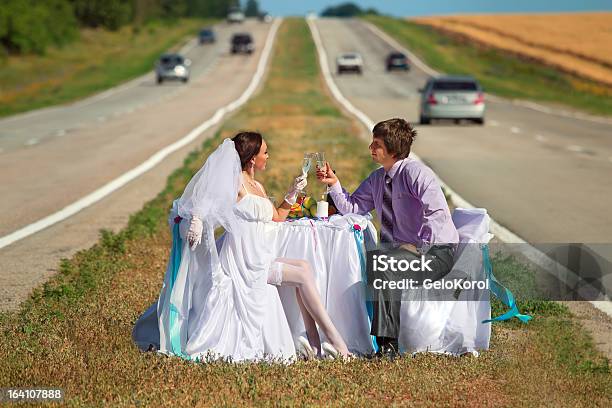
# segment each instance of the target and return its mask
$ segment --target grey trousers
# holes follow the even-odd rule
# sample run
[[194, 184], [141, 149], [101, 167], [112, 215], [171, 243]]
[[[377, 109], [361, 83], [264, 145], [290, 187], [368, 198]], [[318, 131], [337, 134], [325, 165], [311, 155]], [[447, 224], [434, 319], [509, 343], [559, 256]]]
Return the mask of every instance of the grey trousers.
[[[373, 319], [371, 329], [371, 335], [379, 337], [387, 337], [397, 339], [399, 335], [401, 299], [401, 291], [396, 290], [394, 291], [383, 289], [374, 289], [373, 298]], [[368, 282], [371, 286], [374, 279], [381, 278], [385, 280], [390, 280], [399, 281], [406, 278], [410, 278], [419, 284], [425, 279], [438, 280], [442, 278], [449, 273], [453, 265], [453, 248], [447, 245], [442, 246], [433, 246], [425, 255], [425, 259], [432, 261], [428, 264], [432, 271], [420, 272], [397, 272], [389, 271], [372, 273], [368, 270]], [[415, 254], [409, 251], [401, 251], [401, 258], [408, 261], [421, 259], [421, 255]], [[379, 250], [367, 252], [369, 256], [386, 253], [385, 251]]]

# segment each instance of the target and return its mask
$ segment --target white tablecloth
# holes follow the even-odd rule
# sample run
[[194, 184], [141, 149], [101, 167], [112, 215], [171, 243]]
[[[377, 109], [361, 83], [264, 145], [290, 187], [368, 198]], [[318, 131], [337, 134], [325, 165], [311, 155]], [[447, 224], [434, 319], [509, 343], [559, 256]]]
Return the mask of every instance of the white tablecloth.
[[[364, 276], [361, 269], [358, 246], [355, 241], [352, 225], [357, 224], [362, 228], [366, 241], [375, 242], [376, 232], [368, 218], [352, 214], [344, 216], [334, 216], [327, 222], [307, 220], [280, 223], [275, 246], [277, 256], [307, 260], [311, 263], [323, 302], [332, 319], [352, 352], [369, 353], [373, 351], [370, 333], [370, 324], [366, 309]], [[488, 349], [491, 330], [490, 324], [482, 321], [490, 318], [490, 304], [488, 299], [481, 301], [403, 301], [401, 309], [400, 350], [410, 352], [426, 351], [456, 355]], [[486, 210], [478, 209], [469, 210], [459, 209], [452, 215], [459, 232], [461, 245], [455, 257], [456, 267], [469, 272], [472, 280], [482, 280], [484, 273], [481, 254], [473, 243], [486, 244], [491, 237], [488, 233], [489, 221]], [[279, 291], [284, 310], [293, 336], [306, 335], [293, 288], [281, 287]], [[473, 244], [465, 250], [467, 243]]]
[[[376, 232], [368, 217], [351, 214], [346, 216], [334, 215], [327, 221], [305, 219], [285, 222], [279, 225], [274, 246], [278, 257], [307, 260], [311, 264], [322, 300], [332, 320], [345, 340], [350, 351], [357, 353], [371, 353], [373, 349], [370, 333], [370, 324], [366, 309], [364, 276], [362, 276], [359, 249], [355, 237], [353, 225], [358, 224], [366, 238], [371, 239], [376, 236]], [[280, 287], [279, 292], [291, 331], [294, 337], [306, 334], [295, 294], [295, 289], [290, 287]]]
[[[446, 301], [419, 300], [403, 301], [401, 306], [399, 346], [402, 352], [430, 352], [457, 355], [468, 353], [476, 353], [480, 350], [488, 350], [491, 332], [491, 324], [482, 322], [491, 318], [489, 297], [485, 298], [479, 301], [470, 300]], [[449, 275], [453, 277], [454, 271], [461, 271], [468, 274], [468, 280], [481, 281], [486, 278], [482, 256], [481, 245], [486, 245], [493, 236], [488, 233], [490, 219], [485, 209], [466, 209], [456, 208], [452, 216], [459, 234], [460, 244], [455, 255], [454, 265]]]

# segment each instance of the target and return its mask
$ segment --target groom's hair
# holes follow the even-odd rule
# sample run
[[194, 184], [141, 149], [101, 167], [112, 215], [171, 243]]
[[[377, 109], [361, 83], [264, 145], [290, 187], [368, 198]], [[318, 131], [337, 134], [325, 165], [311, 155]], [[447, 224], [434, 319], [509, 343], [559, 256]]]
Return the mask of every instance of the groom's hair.
[[409, 156], [412, 143], [417, 134], [415, 129], [405, 120], [400, 118], [393, 118], [377, 123], [373, 129], [373, 137], [381, 139], [389, 153], [399, 159], [403, 159]]
[[241, 169], [246, 170], [250, 160], [260, 152], [263, 139], [261, 134], [256, 132], [241, 132], [232, 138], [232, 140], [239, 155], [241, 163]]

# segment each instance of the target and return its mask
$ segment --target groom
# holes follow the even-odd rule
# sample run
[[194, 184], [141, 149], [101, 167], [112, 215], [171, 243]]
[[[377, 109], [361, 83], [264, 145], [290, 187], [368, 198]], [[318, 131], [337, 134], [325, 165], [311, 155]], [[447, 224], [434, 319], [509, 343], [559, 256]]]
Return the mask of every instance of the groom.
[[[373, 129], [373, 137], [369, 149], [373, 160], [383, 166], [370, 174], [352, 194], [347, 193], [341, 186], [329, 163], [317, 172], [318, 179], [329, 186], [329, 191], [337, 209], [342, 214], [352, 213], [365, 214], [375, 209], [381, 220], [380, 237], [381, 245], [387, 248], [401, 248], [405, 250], [408, 258], [421, 259], [422, 254], [430, 261], [431, 279], [437, 279], [447, 274], [452, 269], [454, 249], [458, 241], [458, 233], [452, 221], [450, 211], [441, 188], [433, 171], [421, 162], [408, 157], [417, 133], [406, 120], [395, 118], [377, 123]], [[399, 349], [398, 344], [401, 301], [390, 301], [388, 295], [382, 291], [375, 292], [374, 313], [371, 332], [376, 338], [380, 353], [397, 353]], [[401, 277], [388, 275], [390, 281]]]

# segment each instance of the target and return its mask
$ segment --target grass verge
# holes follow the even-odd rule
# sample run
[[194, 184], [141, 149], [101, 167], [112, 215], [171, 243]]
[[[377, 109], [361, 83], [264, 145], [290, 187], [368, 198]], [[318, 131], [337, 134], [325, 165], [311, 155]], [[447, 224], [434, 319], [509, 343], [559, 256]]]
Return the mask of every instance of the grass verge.
[[171, 22], [151, 22], [141, 27], [126, 26], [117, 31], [87, 29], [81, 30], [81, 39], [60, 48], [51, 48], [43, 55], [10, 56], [0, 60], [0, 117], [67, 102], [74, 101], [114, 86], [150, 71], [154, 63], [161, 53], [176, 46], [190, 36], [194, 36], [199, 27], [212, 21], [197, 19], [182, 19]]
[[337, 405], [412, 404], [435, 406], [512, 405], [604, 405], [609, 402], [610, 374], [598, 362], [588, 339], [579, 328], [559, 314], [552, 316], [542, 313], [529, 325], [507, 324], [494, 325], [492, 348], [477, 359], [423, 355], [390, 360], [297, 363], [290, 366], [263, 364], [228, 365], [224, 363], [196, 364], [151, 353], [140, 353], [132, 343], [130, 335], [135, 320], [158, 296], [170, 246], [166, 217], [171, 201], [180, 194], [188, 180], [222, 139], [240, 129], [256, 129], [263, 132], [270, 146], [271, 160], [263, 183], [279, 198], [299, 168], [302, 152], [324, 149], [348, 188], [352, 189], [371, 168], [366, 142], [355, 137], [360, 131], [358, 125], [343, 116], [325, 95], [317, 68], [315, 50], [304, 20], [288, 19], [281, 26], [269, 77], [263, 90], [223, 126], [216, 136], [190, 155], [183, 166], [172, 174], [164, 191], [130, 219], [128, 226], [118, 234], [103, 232], [99, 244], [62, 263], [60, 273], [41, 288], [24, 304], [19, 312], [0, 314], [0, 386], [55, 386], [65, 388], [68, 406], [110, 405], [114, 406], [275, 405]]
[[559, 105], [564, 105], [598, 115], [612, 115], [612, 88], [571, 76], [555, 69], [511, 55], [500, 50], [478, 46], [468, 41], [443, 34], [430, 27], [401, 19], [369, 15], [363, 18], [371, 22], [390, 35], [421, 58], [430, 66], [438, 71], [453, 74], [468, 74], [477, 77], [487, 92], [510, 98], [525, 99]]

